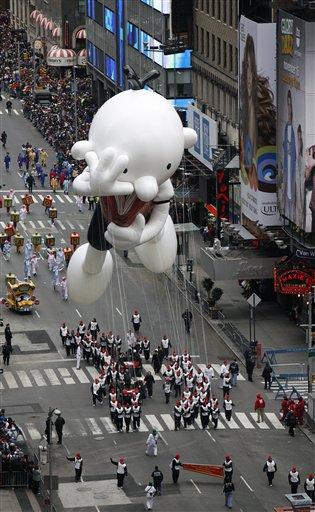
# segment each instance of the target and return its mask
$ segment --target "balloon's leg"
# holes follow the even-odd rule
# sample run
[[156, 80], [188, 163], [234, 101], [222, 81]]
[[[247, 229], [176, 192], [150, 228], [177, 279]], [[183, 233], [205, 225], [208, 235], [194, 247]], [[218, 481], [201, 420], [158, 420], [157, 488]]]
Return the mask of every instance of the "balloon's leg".
[[93, 248], [88, 242], [76, 249], [70, 260], [67, 272], [68, 289], [70, 298], [74, 301], [80, 304], [90, 304], [95, 302], [102, 296], [110, 282], [112, 277], [113, 267], [113, 262], [112, 257], [109, 251], [100, 251]]

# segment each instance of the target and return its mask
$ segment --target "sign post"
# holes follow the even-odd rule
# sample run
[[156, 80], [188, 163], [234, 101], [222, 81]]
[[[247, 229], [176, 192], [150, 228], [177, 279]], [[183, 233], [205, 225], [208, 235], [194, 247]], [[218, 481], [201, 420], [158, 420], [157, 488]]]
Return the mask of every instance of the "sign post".
[[[252, 341], [256, 342], [255, 321], [255, 309], [259, 304], [261, 301], [261, 299], [257, 294], [253, 293], [252, 294], [247, 300], [247, 301], [249, 305], [249, 332], [250, 342]], [[252, 337], [252, 325], [253, 327], [253, 340]]]

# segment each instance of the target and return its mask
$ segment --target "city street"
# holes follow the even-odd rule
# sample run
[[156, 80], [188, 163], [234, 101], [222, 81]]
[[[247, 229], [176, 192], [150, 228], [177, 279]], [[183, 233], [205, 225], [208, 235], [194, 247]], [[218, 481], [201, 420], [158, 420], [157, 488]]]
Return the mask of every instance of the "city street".
[[[214, 331], [209, 323], [194, 308], [191, 335], [186, 334], [181, 314], [189, 304], [171, 280], [163, 275], [155, 275], [143, 268], [132, 250], [126, 259], [122, 253], [114, 253], [114, 277], [102, 300], [91, 306], [78, 306], [71, 301], [63, 302], [60, 290], [54, 291], [43, 249], [35, 281], [36, 289], [34, 293], [40, 302], [31, 315], [22, 316], [2, 306], [1, 316], [12, 328], [14, 349], [10, 362], [0, 377], [1, 405], [22, 429], [34, 452], [38, 452], [50, 407], [60, 409], [66, 421], [63, 446], [58, 446], [54, 435], [52, 449], [52, 473], [59, 476], [59, 492], [54, 492], [53, 499], [57, 511], [90, 512], [138, 511], [144, 508], [145, 495], [144, 489], [156, 464], [164, 472], [163, 495], [155, 499], [154, 510], [177, 511], [197, 510], [219, 512], [224, 510], [223, 480], [181, 470], [178, 486], [173, 484], [169, 464], [176, 453], [180, 454], [182, 462], [221, 465], [227, 453], [233, 459], [235, 492], [233, 509], [245, 512], [262, 512], [287, 503], [284, 495], [289, 492], [288, 473], [293, 465], [297, 466], [303, 483], [308, 473], [314, 471], [314, 445], [298, 430], [295, 439], [289, 436], [286, 428], [280, 422], [280, 402], [274, 399], [274, 391], [264, 391], [260, 370], [256, 370], [253, 382], [247, 382], [245, 368], [241, 360], [238, 387], [231, 392], [234, 405], [231, 423], [225, 421], [219, 377], [220, 366], [225, 359], [230, 363], [236, 356]], [[192, 428], [175, 432], [173, 418], [174, 394], [166, 405], [161, 374], [156, 377], [152, 400], [143, 400], [140, 432], [118, 433], [111, 422], [107, 398], [93, 409], [90, 388], [92, 381], [98, 374], [97, 370], [83, 360], [78, 371], [74, 357], [67, 358], [58, 333], [61, 323], [66, 322], [70, 330], [75, 329], [82, 318], [86, 324], [95, 316], [102, 331], [120, 334], [125, 344], [125, 334], [131, 326], [131, 315], [136, 308], [142, 316], [140, 335], [150, 337], [152, 352], [159, 345], [163, 335], [167, 334], [172, 343], [172, 350], [182, 353], [186, 348], [191, 355], [194, 366], [204, 367], [210, 361], [216, 371], [211, 390], [219, 397], [221, 414], [218, 429], [211, 427], [204, 431], [199, 421]], [[70, 234], [76, 230], [84, 243], [91, 213], [85, 204], [82, 213], [78, 211], [72, 189], [67, 197], [61, 190], [54, 197], [54, 205], [58, 211], [58, 217], [53, 227], [40, 202], [50, 189], [40, 190], [37, 182], [33, 195], [35, 201], [25, 222], [17, 227], [27, 241], [36, 230], [43, 236], [51, 232], [56, 238], [56, 247], [70, 246]], [[17, 170], [16, 160], [22, 144], [28, 140], [33, 146], [48, 148], [48, 165], [55, 163], [53, 150], [23, 115], [20, 101], [13, 99], [13, 113], [9, 117], [0, 105], [0, 129], [8, 133], [7, 151], [11, 153], [12, 165], [9, 173], [1, 167], [2, 196], [11, 188], [16, 189], [16, 209], [22, 205], [21, 197], [26, 190]], [[6, 296], [5, 275], [10, 271], [23, 280], [23, 256], [12, 246], [11, 262], [6, 262], [1, 254], [1, 279], [0, 296]], [[129, 472], [123, 491], [116, 488], [116, 467], [110, 463], [110, 457], [116, 460], [124, 456]], [[276, 460], [278, 468], [273, 487], [269, 487], [262, 469], [269, 454]], [[145, 455], [146, 440], [153, 427], [159, 432], [158, 454], [155, 459]], [[83, 456], [83, 482], [75, 484], [73, 464], [65, 458], [78, 452]], [[266, 399], [266, 421], [258, 425], [253, 403], [260, 391]], [[2, 228], [10, 218], [2, 207], [0, 221]], [[149, 365], [144, 365], [143, 375], [149, 370]], [[48, 473], [48, 465], [43, 468], [44, 475]], [[1, 147], [1, 159], [3, 163], [4, 151]], [[63, 268], [59, 277], [66, 275]]]

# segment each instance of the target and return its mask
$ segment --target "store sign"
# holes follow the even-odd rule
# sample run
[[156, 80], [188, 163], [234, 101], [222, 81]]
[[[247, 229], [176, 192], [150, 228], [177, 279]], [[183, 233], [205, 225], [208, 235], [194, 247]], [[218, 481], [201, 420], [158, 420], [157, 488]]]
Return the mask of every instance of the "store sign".
[[229, 211], [229, 175], [227, 170], [218, 170], [217, 173], [217, 193], [216, 197], [218, 218], [224, 218], [228, 219]]
[[312, 269], [307, 270], [309, 271], [289, 269], [284, 271], [279, 269], [275, 269], [275, 274], [274, 278], [275, 284], [275, 291], [284, 294], [291, 294], [295, 295], [299, 294], [303, 295], [312, 291], [312, 287], [314, 283], [314, 273]]
[[297, 249], [296, 252], [296, 256], [300, 258], [309, 259], [315, 259], [315, 250], [301, 249]]

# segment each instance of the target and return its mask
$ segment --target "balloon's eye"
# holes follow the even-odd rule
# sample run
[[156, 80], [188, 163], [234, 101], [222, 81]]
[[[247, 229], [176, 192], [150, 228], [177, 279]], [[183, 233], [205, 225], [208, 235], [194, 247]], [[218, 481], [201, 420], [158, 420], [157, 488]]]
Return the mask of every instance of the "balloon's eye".
[[171, 167], [171, 163], [168, 163], [167, 166], [168, 171]]
[[128, 170], [127, 167], [123, 172], [125, 175], [128, 171]]

